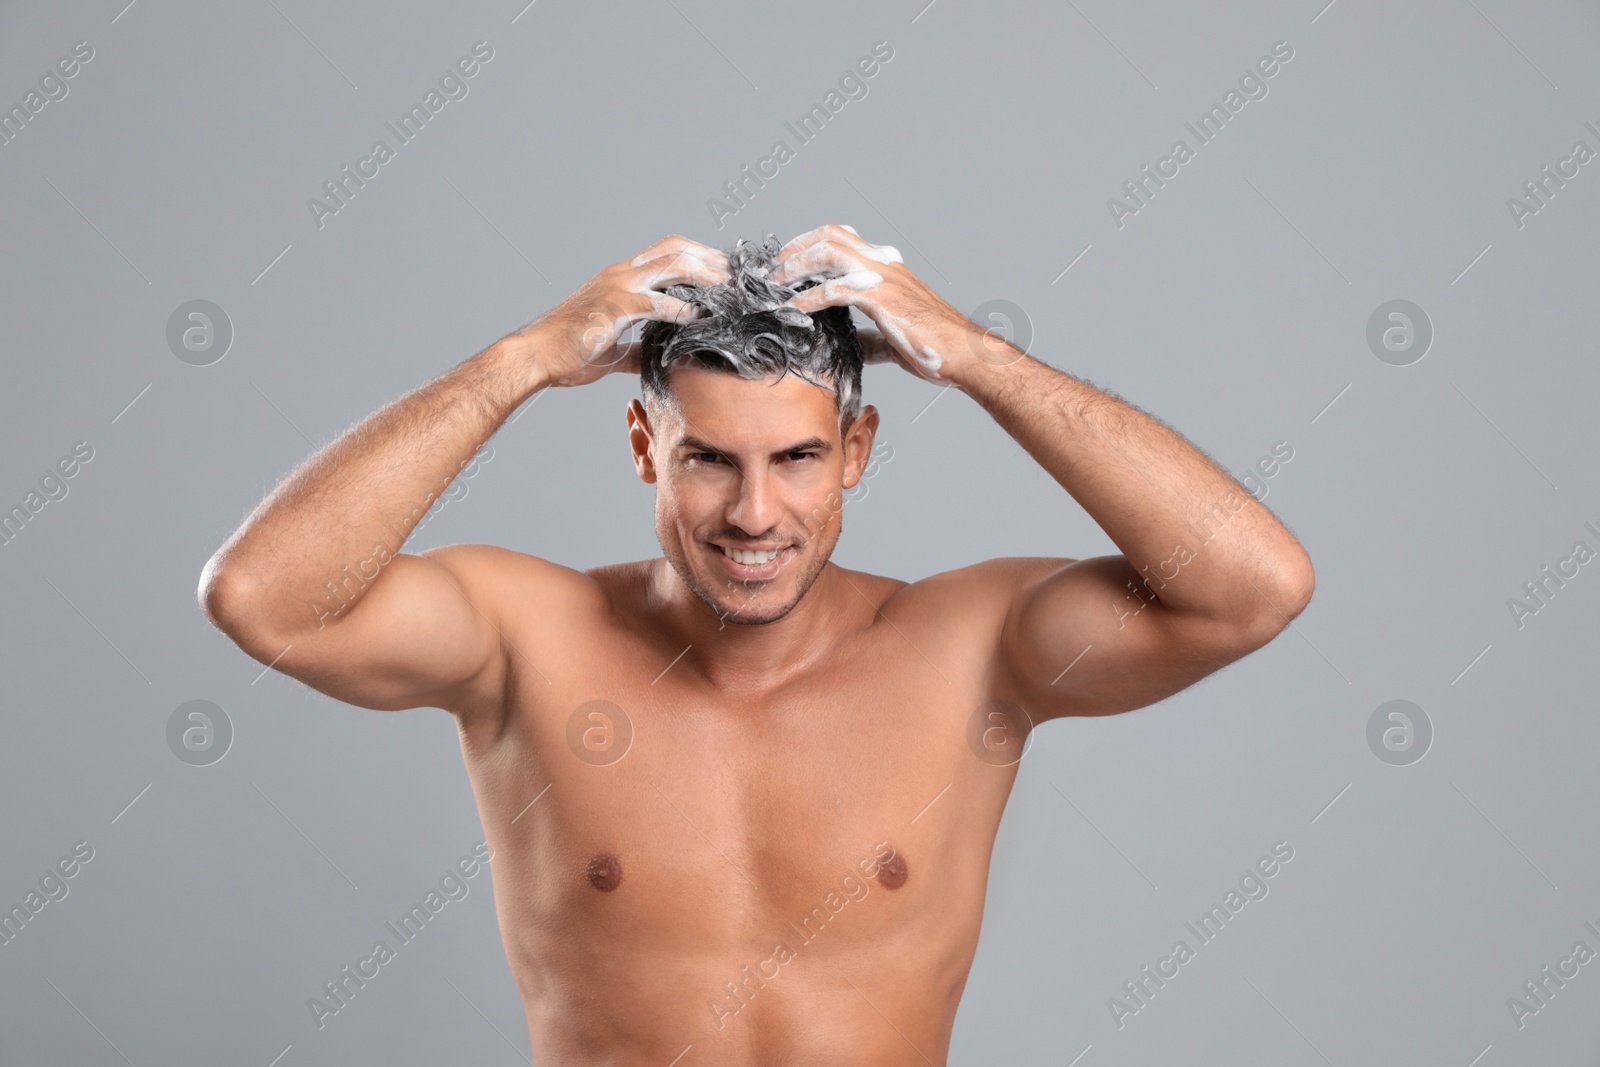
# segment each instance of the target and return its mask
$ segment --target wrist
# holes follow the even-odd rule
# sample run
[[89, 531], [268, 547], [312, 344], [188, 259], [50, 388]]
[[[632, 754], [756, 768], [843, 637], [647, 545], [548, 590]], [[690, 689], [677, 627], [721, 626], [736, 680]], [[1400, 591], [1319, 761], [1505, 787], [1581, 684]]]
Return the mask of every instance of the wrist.
[[1025, 369], [1026, 353], [1006, 341], [994, 332], [969, 324], [947, 350], [951, 353], [940, 373], [958, 388], [972, 395], [986, 395], [1014, 384]]
[[534, 393], [550, 385], [550, 376], [540, 358], [540, 353], [544, 348], [544, 337], [531, 326], [500, 339], [486, 350], [499, 378], [504, 381], [518, 404]]

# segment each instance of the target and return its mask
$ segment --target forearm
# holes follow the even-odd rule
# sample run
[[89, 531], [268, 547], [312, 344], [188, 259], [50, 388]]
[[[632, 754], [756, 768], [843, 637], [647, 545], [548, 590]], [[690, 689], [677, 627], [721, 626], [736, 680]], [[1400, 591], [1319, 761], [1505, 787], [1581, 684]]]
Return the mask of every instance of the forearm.
[[1302, 608], [1312, 580], [1310, 560], [1300, 544], [1263, 505], [1187, 441], [1151, 417], [1084, 382], [1025, 356], [1005, 366], [979, 360], [956, 383], [990, 413], [1074, 498], [1105, 531], [1142, 578], [1141, 595], [1170, 609], [1248, 626], [1257, 618], [1280, 625]]
[[523, 334], [499, 341], [409, 394], [376, 411], [304, 462], [263, 500], [209, 561], [201, 578], [202, 600], [214, 621], [227, 630], [245, 627], [288, 638], [345, 616], [377, 578], [436, 499], [515, 408], [545, 382], [531, 348], [540, 338]]

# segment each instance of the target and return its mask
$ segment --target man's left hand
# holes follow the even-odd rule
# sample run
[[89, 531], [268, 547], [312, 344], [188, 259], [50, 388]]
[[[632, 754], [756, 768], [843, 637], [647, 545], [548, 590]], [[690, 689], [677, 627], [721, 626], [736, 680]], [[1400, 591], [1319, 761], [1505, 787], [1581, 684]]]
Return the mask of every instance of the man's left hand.
[[1006, 363], [1009, 359], [984, 358], [990, 347], [1005, 343], [982, 329], [945, 302], [905, 266], [899, 251], [892, 246], [867, 243], [853, 228], [830, 223], [793, 239], [778, 252], [771, 280], [791, 288], [810, 278], [822, 278], [821, 283], [792, 297], [786, 304], [808, 314], [829, 306], [856, 306], [874, 322], [878, 332], [860, 331], [866, 362], [893, 361], [928, 381], [960, 384], [964, 372], [979, 363]]

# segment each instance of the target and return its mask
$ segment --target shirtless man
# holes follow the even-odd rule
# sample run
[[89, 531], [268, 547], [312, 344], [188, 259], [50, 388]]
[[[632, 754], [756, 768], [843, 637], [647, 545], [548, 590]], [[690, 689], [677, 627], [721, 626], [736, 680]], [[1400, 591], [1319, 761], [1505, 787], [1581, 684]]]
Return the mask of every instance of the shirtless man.
[[[830, 224], [748, 260], [673, 235], [606, 269], [545, 315], [359, 423], [278, 485], [206, 565], [199, 588], [205, 614], [249, 655], [335, 698], [370, 709], [442, 708], [453, 714], [492, 859], [497, 915], [538, 1065], [942, 1065], [979, 932], [992, 846], [1029, 729], [1046, 719], [1119, 713], [1161, 700], [1270, 641], [1312, 596], [1312, 565], [1298, 541], [1226, 473], [1157, 420], [1005, 344], [955, 311], [908, 270], [895, 250]], [[1122, 554], [1087, 558], [997, 558], [908, 583], [829, 563], [841, 529], [843, 496], [868, 470], [879, 413], [841, 402], [840, 387], [795, 373], [753, 379], [684, 359], [670, 369], [670, 403], [632, 401], [626, 421], [638, 477], [655, 485], [659, 558], [580, 570], [485, 544], [399, 552], [415, 522], [505, 419], [535, 392], [643, 369], [641, 342], [619, 342], [633, 324], [687, 330], [709, 314], [669, 292], [726, 290], [735, 268], [786, 296], [766, 312], [799, 336], [854, 306], [876, 326], [859, 332], [867, 362], [887, 361], [971, 396], [1104, 528]], [[774, 562], [746, 566], [722, 550], [782, 548]], [[548, 521], [594, 521], [552, 501]], [[964, 509], [962, 485], [952, 479], [944, 505]], [[552, 462], [584, 462], [576, 443]]]

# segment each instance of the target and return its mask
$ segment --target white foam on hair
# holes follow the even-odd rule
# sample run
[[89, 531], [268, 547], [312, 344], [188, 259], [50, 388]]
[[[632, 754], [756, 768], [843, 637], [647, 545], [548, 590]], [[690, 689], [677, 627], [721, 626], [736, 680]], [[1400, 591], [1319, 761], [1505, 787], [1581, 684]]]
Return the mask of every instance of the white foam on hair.
[[[812, 317], [787, 302], [803, 289], [770, 278], [781, 244], [770, 234], [760, 242], [739, 241], [728, 253], [730, 281], [709, 286], [696, 281], [668, 285], [664, 295], [685, 301], [699, 313], [690, 320], [671, 324], [678, 328], [667, 333], [668, 324], [655, 320], [646, 322], [640, 343], [661, 345], [648, 362], [651, 388], [659, 389], [667, 368], [681, 360], [698, 361], [706, 355], [720, 357], [741, 377], [755, 379], [786, 371], [835, 393], [842, 417], [857, 418], [861, 407], [859, 384], [848, 375], [834, 381], [840, 357], [823, 346], [842, 342], [833, 323], [843, 309], [827, 308], [830, 338], [824, 339]], [[858, 262], [843, 284], [860, 290], [882, 283], [883, 277]], [[798, 282], [809, 287], [821, 283], [821, 278], [809, 277]], [[652, 334], [663, 339], [651, 342]]]

